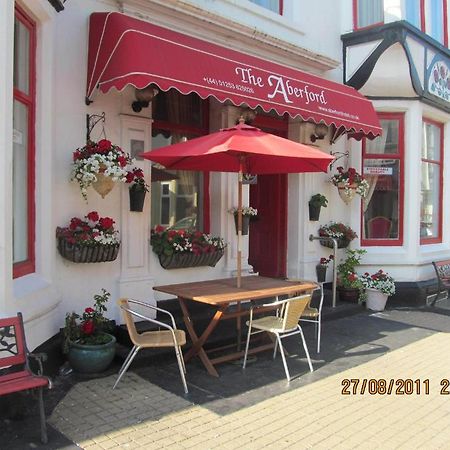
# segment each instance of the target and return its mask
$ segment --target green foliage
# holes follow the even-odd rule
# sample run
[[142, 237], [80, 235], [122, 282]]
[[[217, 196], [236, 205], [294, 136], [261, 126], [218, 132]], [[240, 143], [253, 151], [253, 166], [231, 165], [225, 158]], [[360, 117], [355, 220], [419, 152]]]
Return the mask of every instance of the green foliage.
[[346, 258], [337, 266], [338, 284], [339, 286], [347, 288], [357, 288], [362, 289], [363, 287], [361, 279], [355, 270], [360, 263], [362, 257], [366, 252], [366, 250], [358, 249], [354, 250], [346, 249]]
[[67, 313], [65, 319], [65, 325], [63, 331], [63, 352], [68, 353], [71, 341], [86, 345], [97, 345], [109, 342], [111, 338], [107, 333], [112, 331], [110, 321], [103, 316], [107, 310], [106, 306], [111, 294], [102, 288], [102, 293], [94, 295], [94, 307], [87, 307], [81, 316], [75, 312]]
[[320, 206], [323, 207], [327, 207], [328, 200], [327, 199], [324, 195], [318, 193], [312, 196], [309, 202], [310, 205], [318, 207]]

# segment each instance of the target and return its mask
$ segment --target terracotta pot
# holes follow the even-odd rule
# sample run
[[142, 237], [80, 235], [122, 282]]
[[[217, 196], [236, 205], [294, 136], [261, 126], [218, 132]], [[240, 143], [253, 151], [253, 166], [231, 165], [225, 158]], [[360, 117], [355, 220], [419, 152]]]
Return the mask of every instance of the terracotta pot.
[[359, 288], [351, 288], [339, 287], [338, 285], [337, 289], [339, 294], [339, 297], [340, 301], [355, 303], [358, 303], [360, 292]]

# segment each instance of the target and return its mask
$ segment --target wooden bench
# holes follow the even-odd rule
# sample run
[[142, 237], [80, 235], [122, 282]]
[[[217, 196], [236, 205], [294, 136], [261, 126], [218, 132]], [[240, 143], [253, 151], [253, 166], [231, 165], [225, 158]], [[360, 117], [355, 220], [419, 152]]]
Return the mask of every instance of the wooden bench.
[[[43, 373], [42, 361], [46, 359], [46, 354], [33, 354], [28, 351], [26, 346], [22, 315], [19, 312], [16, 317], [0, 318], [0, 396], [30, 390], [38, 390], [39, 407], [41, 431], [41, 439], [44, 444], [48, 442], [46, 427], [46, 423], [43, 400], [43, 387], [51, 388], [51, 383], [49, 379], [41, 374]], [[37, 374], [33, 373], [29, 365], [29, 358], [34, 358], [37, 362], [39, 369]]]
[[433, 261], [432, 263], [436, 272], [437, 277], [438, 281], [438, 297], [441, 293], [445, 293], [447, 299], [448, 295], [448, 292], [450, 288], [450, 260], [442, 260], [444, 261], [435, 262]]

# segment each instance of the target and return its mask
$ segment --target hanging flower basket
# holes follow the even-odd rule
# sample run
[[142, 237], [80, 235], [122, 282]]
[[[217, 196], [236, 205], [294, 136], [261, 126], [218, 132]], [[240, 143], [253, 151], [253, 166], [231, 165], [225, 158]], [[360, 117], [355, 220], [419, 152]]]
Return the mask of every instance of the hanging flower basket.
[[166, 255], [162, 254], [158, 255], [161, 266], [165, 269], [172, 269], [192, 267], [205, 266], [209, 266], [214, 267], [224, 254], [223, 250], [213, 252], [209, 253], [195, 254], [191, 252], [181, 253], [174, 253], [171, 255]]
[[62, 257], [75, 263], [87, 263], [106, 262], [113, 261], [117, 258], [120, 246], [120, 243], [112, 244], [110, 245], [100, 244], [92, 246], [87, 246], [69, 243], [65, 238], [61, 237], [58, 240], [58, 250]]
[[337, 186], [339, 195], [344, 202], [344, 203], [348, 204], [352, 201], [356, 194], [356, 188], [357, 186], [355, 184], [351, 185], [347, 185], [344, 183], [339, 183]]
[[[347, 248], [350, 242], [348, 239], [342, 238], [337, 238], [337, 247], [340, 248]], [[320, 244], [323, 246], [330, 248], [333, 248], [333, 243], [332, 241], [324, 240], [320, 240]]]
[[103, 198], [114, 188], [114, 181], [110, 176], [106, 176], [102, 173], [99, 173], [96, 175], [97, 181], [93, 182], [92, 186], [97, 193]]

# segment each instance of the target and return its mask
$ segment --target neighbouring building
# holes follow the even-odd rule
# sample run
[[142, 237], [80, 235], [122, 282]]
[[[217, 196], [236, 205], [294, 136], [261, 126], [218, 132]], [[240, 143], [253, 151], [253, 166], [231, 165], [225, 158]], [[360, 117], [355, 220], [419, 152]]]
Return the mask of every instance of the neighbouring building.
[[[88, 133], [96, 141], [105, 137], [136, 157], [141, 152], [231, 126], [242, 116], [266, 131], [331, 152], [337, 159], [328, 174], [283, 174], [258, 176], [256, 184], [246, 185], [243, 202], [258, 209], [258, 217], [244, 241], [245, 270], [270, 276], [314, 279], [316, 262], [330, 252], [308, 236], [317, 234], [319, 223], [308, 220], [308, 201], [316, 192], [326, 195], [330, 203], [321, 213], [320, 224], [333, 220], [349, 224], [360, 236], [351, 245], [367, 249], [362, 270], [383, 268], [398, 280], [399, 292], [415, 292], [422, 301], [434, 282], [431, 261], [450, 257], [449, 234], [446, 230], [450, 212], [443, 201], [450, 186], [445, 178], [449, 96], [447, 2], [353, 1], [323, 0], [320, 5], [292, 0], [65, 0], [10, 0], [0, 3], [0, 65], [7, 69], [0, 72], [0, 138], [0, 210], [0, 317], [23, 311], [30, 347], [36, 347], [59, 331], [67, 312], [89, 306], [93, 296], [105, 287], [115, 299], [126, 295], [151, 302], [165, 299], [151, 289], [154, 285], [233, 276], [236, 265], [236, 237], [230, 208], [237, 205], [236, 173], [169, 171], [138, 158], [136, 164], [142, 169], [151, 188], [143, 212], [129, 212], [128, 187], [119, 182], [104, 199], [89, 187], [86, 203], [76, 182], [70, 182], [73, 151], [85, 145]], [[228, 244], [224, 257], [214, 266], [164, 270], [149, 245], [150, 231], [156, 224], [178, 228], [189, 226], [223, 237]], [[110, 262], [77, 264], [60, 257], [55, 240], [55, 229], [91, 211], [113, 218], [121, 235], [119, 258]], [[345, 205], [328, 179], [338, 166], [353, 167], [366, 174], [370, 186], [368, 198]], [[374, 218], [385, 222], [383, 233], [372, 231]], [[110, 317], [121, 320], [114, 300], [109, 307]]]

